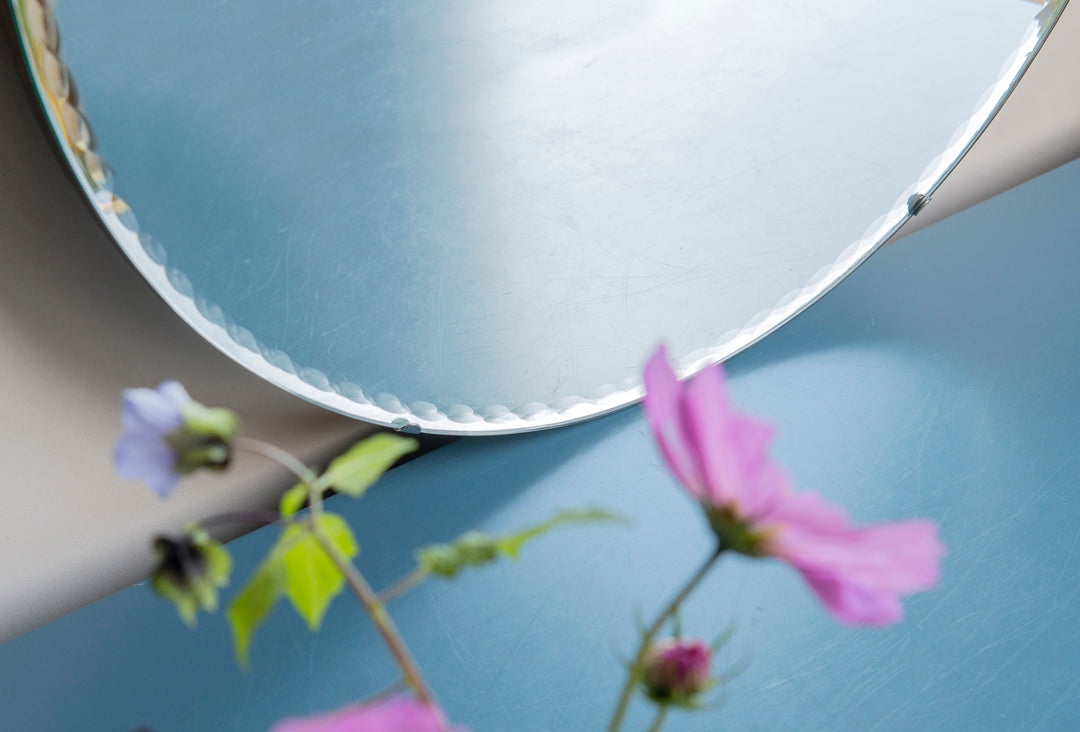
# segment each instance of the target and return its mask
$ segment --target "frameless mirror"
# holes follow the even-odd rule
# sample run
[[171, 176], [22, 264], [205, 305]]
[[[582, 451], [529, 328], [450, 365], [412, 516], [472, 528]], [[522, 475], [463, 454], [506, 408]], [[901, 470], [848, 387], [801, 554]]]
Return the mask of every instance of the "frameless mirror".
[[656, 342], [664, 340], [683, 374], [728, 357], [784, 323], [849, 273], [923, 205], [1003, 103], [1065, 6], [1017, 0], [841, 0], [772, 3], [726, 0], [600, 0], [356, 2], [341, 0], [145, 0], [110, 8], [70, 0], [11, 0], [17, 31], [46, 114], [77, 179], [123, 250], [167, 302], [209, 341], [259, 375], [316, 403], [373, 422], [440, 434], [500, 433], [554, 426], [610, 411], [640, 397], [639, 367]]

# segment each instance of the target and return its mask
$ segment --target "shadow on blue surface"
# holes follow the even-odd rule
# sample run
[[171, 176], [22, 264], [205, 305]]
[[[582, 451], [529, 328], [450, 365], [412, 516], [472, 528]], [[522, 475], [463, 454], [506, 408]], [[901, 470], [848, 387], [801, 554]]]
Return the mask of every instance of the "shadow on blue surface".
[[[922, 515], [938, 520], [950, 551], [939, 590], [911, 598], [905, 623], [886, 630], [841, 629], [821, 611], [794, 573], [775, 563], [727, 562], [686, 609], [688, 632], [709, 636], [733, 620], [739, 629], [721, 664], [751, 657], [750, 669], [730, 685], [723, 709], [707, 714], [673, 716], [669, 729], [1066, 729], [1080, 726], [1075, 620], [1080, 610], [1076, 460], [1080, 447], [1076, 273], [1080, 267], [1080, 163], [1063, 168], [889, 247], [801, 317], [731, 364], [733, 392], [740, 405], [779, 424], [776, 454], [800, 488], [815, 488], [865, 522]], [[353, 519], [363, 546], [362, 567], [379, 586], [408, 570], [411, 548], [471, 529], [501, 530], [536, 520], [561, 507], [603, 505], [634, 517], [634, 528], [577, 527], [529, 546], [520, 562], [469, 575], [453, 585], [433, 581], [395, 604], [394, 611], [451, 716], [478, 732], [599, 730], [620, 680], [617, 651], [632, 646], [634, 608], [654, 609], [707, 550], [706, 532], [694, 508], [665, 473], [637, 409], [551, 433], [459, 441], [394, 471], [363, 501], [335, 498], [332, 507]], [[333, 708], [377, 690], [392, 674], [386, 655], [351, 601], [338, 601], [319, 634], [310, 636], [290, 610], [281, 607], [255, 640], [250, 674], [236, 670], [223, 617], [203, 617], [193, 633], [144, 587], [133, 587], [0, 647], [0, 719], [12, 730], [125, 730], [144, 723], [158, 730], [261, 730], [280, 717]], [[232, 544], [240, 576], [253, 566], [275, 533], [265, 529]]]

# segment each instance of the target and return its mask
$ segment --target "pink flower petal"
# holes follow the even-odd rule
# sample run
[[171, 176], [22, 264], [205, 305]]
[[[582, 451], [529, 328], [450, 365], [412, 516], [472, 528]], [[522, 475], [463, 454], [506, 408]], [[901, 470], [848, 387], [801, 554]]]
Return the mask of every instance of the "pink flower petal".
[[440, 712], [437, 708], [421, 704], [409, 696], [399, 695], [383, 702], [345, 708], [329, 714], [306, 718], [287, 719], [275, 725], [271, 732], [468, 732], [463, 728], [451, 728], [446, 725]]
[[818, 494], [812, 491], [789, 493], [784, 500], [773, 506], [771, 511], [761, 517], [764, 523], [795, 524], [807, 530], [812, 528], [821, 531], [846, 531], [850, 525], [846, 516], [840, 508], [823, 500]]
[[685, 383], [685, 397], [682, 405], [684, 427], [695, 458], [703, 467], [708, 502], [720, 508], [739, 504], [745, 496], [745, 466], [735, 444], [735, 431], [727, 399], [722, 369], [715, 365], [706, 368]]
[[900, 621], [903, 617], [903, 609], [896, 593], [879, 592], [857, 585], [844, 582], [839, 577], [804, 569], [802, 573], [810, 587], [834, 617], [843, 624], [850, 625], [884, 626]]
[[733, 508], [746, 518], [753, 518], [766, 512], [784, 497], [786, 482], [784, 475], [769, 459], [768, 450], [773, 434], [772, 426], [735, 412], [730, 406], [722, 366], [714, 365], [706, 368], [686, 382], [681, 407], [683, 432], [692, 457], [704, 474], [704, 494], [709, 503], [720, 508]]
[[676, 478], [692, 495], [701, 500], [706, 499], [702, 476], [691, 445], [684, 430], [682, 414], [682, 388], [667, 361], [665, 348], [660, 346], [647, 364], [644, 371], [644, 382], [646, 390], [643, 406], [666, 463]]
[[801, 524], [790, 507], [773, 515], [785, 515], [788, 521], [770, 542], [771, 553], [791, 563], [802, 575], [830, 612], [840, 621], [849, 624], [881, 625], [897, 621], [902, 617], [899, 595], [933, 588], [939, 580], [939, 563], [944, 550], [937, 537], [937, 526], [931, 522], [919, 520], [860, 528], [838, 524], [838, 513], [822, 512], [823, 502], [802, 502], [811, 507]]

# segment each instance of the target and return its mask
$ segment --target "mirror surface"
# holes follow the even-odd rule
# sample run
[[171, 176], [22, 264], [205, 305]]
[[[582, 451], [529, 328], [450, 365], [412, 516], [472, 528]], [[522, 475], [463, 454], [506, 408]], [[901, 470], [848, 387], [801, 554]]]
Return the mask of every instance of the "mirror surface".
[[215, 345], [273, 383], [330, 408], [371, 421], [443, 433], [496, 433], [549, 427], [609, 411], [640, 397], [639, 365], [662, 340], [684, 374], [729, 356], [776, 328], [844, 277], [907, 219], [911, 194], [931, 194], [1003, 102], [1063, 7], [1016, 0], [754, 2], [722, 0], [370, 2], [143, 1], [106, 12], [95, 2], [11, 0], [35, 82], [73, 170], [126, 254], [170, 305]]

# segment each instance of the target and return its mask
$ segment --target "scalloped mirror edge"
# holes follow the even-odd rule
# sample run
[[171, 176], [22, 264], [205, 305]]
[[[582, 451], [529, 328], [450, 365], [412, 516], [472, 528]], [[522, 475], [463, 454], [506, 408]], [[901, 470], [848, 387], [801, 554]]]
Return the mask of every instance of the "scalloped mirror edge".
[[[75, 85], [60, 53], [59, 31], [48, 0], [10, 0], [13, 23], [31, 83], [60, 152], [98, 218], [142, 276], [182, 319], [216, 348], [257, 375], [299, 397], [345, 415], [405, 432], [450, 435], [495, 435], [547, 429], [601, 416], [632, 404], [644, 395], [640, 384], [611, 385], [586, 398], [566, 400], [549, 405], [529, 404], [520, 407], [451, 405], [442, 410], [426, 403], [407, 406], [391, 394], [367, 394], [362, 387], [351, 383], [332, 383], [320, 372], [293, 363], [288, 355], [259, 342], [248, 330], [230, 320], [217, 305], [198, 296], [182, 271], [169, 267], [162, 246], [139, 228], [134, 214], [126, 202], [113, 193], [112, 172], [96, 150], [90, 125], [81, 111]], [[1019, 46], [1004, 63], [998, 80], [984, 93], [970, 118], [957, 129], [950, 142], [885, 214], [878, 219], [829, 266], [819, 269], [802, 288], [789, 293], [770, 309], [763, 311], [739, 330], [729, 332], [712, 345], [688, 354], [675, 365], [681, 377], [736, 355], [792, 319], [843, 280], [917, 214], [987, 128], [1016, 87], [1067, 6], [1068, 0], [1051, 0], [1032, 23]]]

